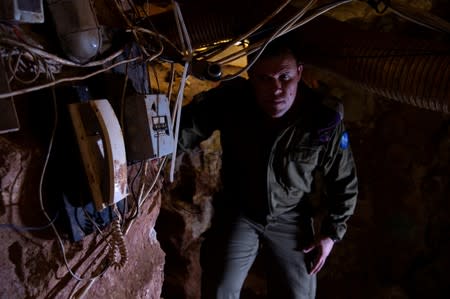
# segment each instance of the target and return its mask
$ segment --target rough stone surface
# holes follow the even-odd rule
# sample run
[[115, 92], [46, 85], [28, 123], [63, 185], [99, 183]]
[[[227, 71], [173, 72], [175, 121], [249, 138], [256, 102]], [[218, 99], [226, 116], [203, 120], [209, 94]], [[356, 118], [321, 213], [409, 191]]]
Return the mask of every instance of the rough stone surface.
[[[357, 164], [360, 181], [360, 196], [355, 215], [350, 221], [348, 233], [343, 242], [337, 244], [319, 277], [318, 299], [393, 299], [450, 298], [450, 258], [450, 217], [450, 121], [449, 116], [394, 102], [363, 91], [352, 84], [320, 70], [308, 69], [304, 73], [331, 88], [329, 92], [341, 99], [344, 103], [346, 114], [345, 118]], [[39, 181], [48, 144], [48, 129], [52, 117], [50, 112], [39, 115], [43, 111], [53, 111], [50, 106], [36, 98], [33, 105], [20, 98], [17, 103], [21, 128], [20, 132], [0, 136], [0, 282], [0, 298], [69, 298], [71, 294], [81, 295], [85, 289], [87, 298], [137, 298], [166, 299], [199, 298], [201, 271], [199, 263], [199, 251], [202, 240], [201, 234], [207, 229], [212, 215], [211, 202], [213, 194], [221, 187], [218, 178], [221, 151], [217, 133], [198, 150], [184, 155], [178, 161], [175, 183], [166, 182], [160, 191], [150, 195], [126, 236], [129, 255], [129, 261], [122, 270], [109, 269], [89, 287], [86, 280], [79, 282], [70, 275], [64, 263], [61, 246], [50, 228], [37, 231], [23, 230], [24, 227], [40, 227], [48, 223], [42, 212], [39, 196]], [[390, 13], [380, 16], [360, 0], [332, 11], [332, 15], [336, 18], [379, 31], [402, 31], [407, 35], [428, 36], [430, 32]], [[89, 277], [102, 269], [102, 262], [108, 248], [101, 235], [87, 237], [82, 241], [73, 243], [64, 239], [62, 243], [69, 266], [79, 275]], [[265, 298], [265, 284], [262, 263], [258, 259], [244, 286], [242, 299]], [[406, 1], [399, 1], [448, 19], [448, 0]], [[194, 94], [218, 84], [190, 78], [187, 83], [184, 101], [189, 101]], [[101, 23], [115, 23], [120, 17], [106, 9]], [[161, 90], [167, 90], [167, 81], [159, 80]], [[131, 177], [136, 174], [136, 167], [130, 167], [129, 172]], [[165, 66], [155, 65], [156, 70], [166, 72]], [[147, 179], [150, 184], [155, 175], [153, 171]], [[178, 68], [177, 79], [182, 75]]]
[[[150, 194], [141, 206], [140, 213], [125, 236], [125, 243], [128, 249], [128, 261], [122, 269], [116, 270], [112, 267], [104, 268], [108, 250], [110, 226], [103, 229], [103, 233], [89, 235], [79, 242], [71, 242], [55, 221], [56, 228], [62, 240], [58, 240], [52, 229], [48, 227], [49, 220], [44, 217], [40, 204], [39, 181], [42, 170], [44, 149], [38, 142], [31, 145], [26, 124], [19, 134], [25, 136], [14, 136], [0, 137], [0, 176], [1, 180], [0, 217], [1, 228], [0, 233], [0, 298], [80, 298], [84, 293], [89, 298], [140, 298], [159, 299], [164, 279], [165, 254], [160, 247], [155, 228], [155, 223], [159, 214], [161, 199], [159, 191], [160, 183]], [[148, 174], [141, 177], [147, 189], [153, 180], [156, 173], [150, 164]], [[65, 265], [62, 248], [69, 267], [75, 276], [72, 276]], [[130, 166], [129, 176], [136, 174], [135, 167]], [[90, 284], [88, 278], [102, 274]], [[44, 194], [42, 199], [47, 209], [49, 204]], [[49, 183], [50, 188], [59, 182], [54, 181]]]
[[157, 221], [156, 228], [160, 234], [161, 245], [168, 256], [165, 269], [165, 283], [163, 289], [163, 298], [200, 298], [200, 292], [201, 270], [199, 262], [199, 255], [202, 238], [202, 234], [208, 229], [213, 212], [211, 204], [213, 193], [217, 191], [220, 185], [218, 174], [220, 167], [220, 147], [218, 143], [218, 134], [214, 134], [210, 139], [203, 143], [198, 151], [184, 153], [179, 156], [178, 163], [179, 167], [175, 182], [169, 185], [167, 191], [163, 193], [163, 198], [160, 215]]

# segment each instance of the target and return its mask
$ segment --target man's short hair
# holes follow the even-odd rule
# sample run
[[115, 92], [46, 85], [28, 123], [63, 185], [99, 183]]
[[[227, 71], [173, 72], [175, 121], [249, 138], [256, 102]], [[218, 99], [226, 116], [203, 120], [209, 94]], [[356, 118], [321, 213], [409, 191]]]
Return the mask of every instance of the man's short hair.
[[[295, 45], [296, 41], [292, 39], [289, 35], [285, 34], [269, 42], [260, 55], [257, 59], [259, 60], [262, 59], [280, 56], [286, 54], [292, 54], [295, 58], [298, 64], [300, 61], [298, 55], [298, 51]], [[259, 50], [249, 55], [248, 56], [248, 61], [251, 62], [255, 59], [260, 52]]]
[[[262, 52], [258, 59], [262, 59], [267, 58], [279, 56], [283, 55], [287, 53], [292, 54], [298, 62], [300, 61], [299, 57], [298, 48], [296, 45], [297, 41], [290, 36], [285, 34], [269, 42]], [[249, 61], [254, 61], [253, 60], [259, 52], [259, 50], [248, 56]]]

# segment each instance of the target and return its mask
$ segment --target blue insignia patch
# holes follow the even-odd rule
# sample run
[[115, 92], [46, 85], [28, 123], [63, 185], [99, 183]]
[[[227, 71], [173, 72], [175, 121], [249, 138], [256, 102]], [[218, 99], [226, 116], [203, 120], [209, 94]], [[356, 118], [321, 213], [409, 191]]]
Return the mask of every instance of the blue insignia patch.
[[347, 132], [343, 132], [340, 140], [340, 148], [343, 149], [347, 149], [349, 146], [349, 137]]

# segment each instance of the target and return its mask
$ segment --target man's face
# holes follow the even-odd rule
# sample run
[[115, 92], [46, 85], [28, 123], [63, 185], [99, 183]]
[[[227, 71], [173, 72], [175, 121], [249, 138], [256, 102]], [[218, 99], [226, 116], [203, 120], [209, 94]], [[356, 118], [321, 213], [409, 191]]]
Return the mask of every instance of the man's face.
[[297, 95], [297, 85], [301, 78], [301, 74], [303, 69], [303, 65], [298, 65], [294, 56], [290, 53], [286, 53], [275, 57], [266, 57], [257, 61], [253, 66], [249, 74], [250, 79], [255, 93], [257, 102], [264, 112], [272, 118], [281, 118], [292, 107]]

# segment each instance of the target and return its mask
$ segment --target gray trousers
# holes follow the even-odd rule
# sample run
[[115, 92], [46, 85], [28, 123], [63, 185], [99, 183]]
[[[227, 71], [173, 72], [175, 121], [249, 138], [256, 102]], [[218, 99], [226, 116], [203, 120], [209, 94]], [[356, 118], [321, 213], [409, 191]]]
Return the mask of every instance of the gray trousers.
[[301, 250], [313, 237], [312, 229], [301, 225], [296, 221], [273, 221], [263, 225], [244, 217], [237, 217], [230, 225], [214, 231], [207, 236], [202, 246], [202, 299], [234, 299], [240, 298], [240, 292], [249, 271], [259, 252], [263, 249], [264, 265], [267, 277], [267, 290], [268, 298], [275, 299], [310, 299], [315, 298], [316, 288], [316, 276], [308, 274], [305, 261], [305, 255]]

